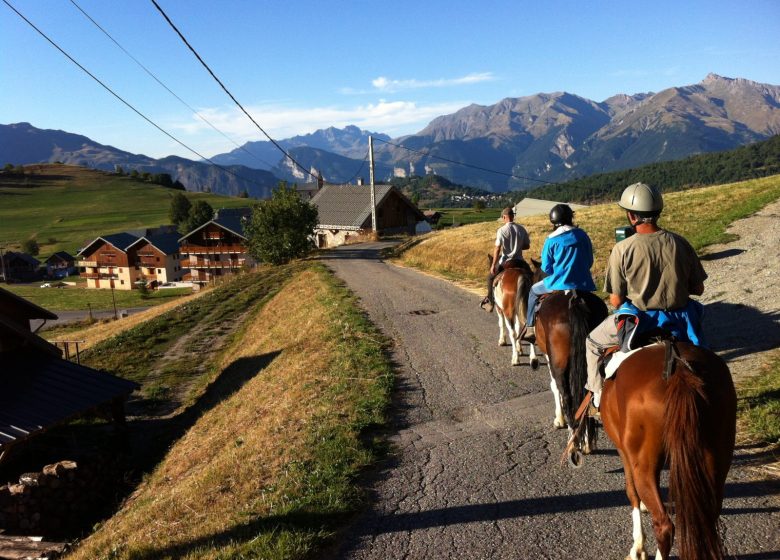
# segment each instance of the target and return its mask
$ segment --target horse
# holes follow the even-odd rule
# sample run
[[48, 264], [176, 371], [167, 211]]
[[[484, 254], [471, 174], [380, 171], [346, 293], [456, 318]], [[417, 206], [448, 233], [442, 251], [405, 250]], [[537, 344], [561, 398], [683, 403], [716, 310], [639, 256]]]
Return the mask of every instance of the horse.
[[[546, 356], [551, 380], [550, 387], [553, 394], [555, 409], [553, 424], [556, 428], [568, 427], [570, 438], [576, 425], [575, 414], [586, 392], [585, 387], [587, 379], [585, 340], [591, 330], [601, 323], [609, 313], [605, 303], [593, 293], [582, 291], [571, 292], [555, 291], [544, 297], [536, 318], [536, 343]], [[576, 442], [572, 449], [580, 449], [588, 455], [595, 442], [596, 429], [594, 419], [589, 420], [584, 440]], [[537, 369], [539, 364], [534, 348], [531, 344], [530, 361], [532, 369]], [[582, 464], [580, 455], [575, 452], [569, 456], [570, 464], [576, 467]], [[539, 262], [532, 259], [535, 281], [542, 276]]]
[[[519, 365], [522, 352], [520, 337], [525, 321], [528, 295], [532, 281], [532, 274], [531, 269], [525, 261], [519, 260], [505, 262], [505, 269], [497, 275], [494, 281], [494, 291], [495, 309], [498, 317], [499, 331], [499, 346], [512, 345], [512, 365]], [[507, 340], [507, 331], [509, 335], [509, 344]], [[488, 258], [492, 264], [492, 258]]]
[[726, 476], [731, 464], [736, 428], [736, 395], [729, 369], [720, 357], [708, 350], [685, 342], [666, 342], [645, 347], [632, 354], [621, 363], [614, 377], [605, 380], [600, 405], [600, 413], [604, 429], [617, 448], [624, 467], [627, 497], [632, 506], [633, 542], [628, 559], [645, 560], [644, 539], [639, 506], [644, 505], [650, 511], [658, 547], [655, 559], [668, 559], [676, 531], [660, 495], [659, 480], [665, 458], [669, 461], [669, 493], [675, 512], [679, 557], [688, 560], [722, 560], [724, 551], [717, 525], [722, 506]]

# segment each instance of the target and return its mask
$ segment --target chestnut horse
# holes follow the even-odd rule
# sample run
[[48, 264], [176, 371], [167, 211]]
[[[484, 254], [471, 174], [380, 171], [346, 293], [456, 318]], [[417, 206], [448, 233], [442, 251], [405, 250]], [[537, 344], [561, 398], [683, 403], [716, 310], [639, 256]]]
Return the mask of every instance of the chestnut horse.
[[[570, 438], [576, 425], [575, 414], [586, 393], [585, 387], [587, 376], [585, 341], [590, 331], [601, 323], [609, 313], [605, 303], [593, 293], [584, 291], [571, 292], [555, 291], [545, 297], [538, 311], [535, 323], [536, 331], [536, 343], [546, 356], [551, 379], [550, 386], [554, 398], [555, 414], [553, 425], [558, 428], [568, 427]], [[584, 440], [575, 442], [573, 449], [580, 449], [588, 455], [595, 440], [596, 427], [594, 419], [589, 419]], [[570, 465], [581, 466], [581, 457], [575, 452], [570, 457]], [[533, 345], [531, 351], [531, 365], [534, 370], [539, 366]], [[532, 260], [535, 268], [535, 278], [540, 276], [539, 263]]]
[[[522, 352], [520, 337], [525, 321], [528, 295], [532, 281], [532, 272], [526, 261], [516, 260], [505, 262], [505, 269], [496, 276], [494, 283], [494, 289], [495, 309], [498, 317], [499, 331], [499, 346], [507, 346], [507, 331], [509, 336], [509, 343], [512, 347], [512, 365], [519, 365]], [[492, 258], [488, 258], [492, 263]]]
[[631, 560], [645, 559], [644, 538], [640, 515], [640, 504], [644, 504], [651, 513], [658, 549], [656, 559], [669, 559], [675, 528], [662, 500], [659, 488], [659, 477], [666, 458], [669, 462], [669, 494], [674, 506], [679, 557], [686, 560], [722, 560], [724, 552], [717, 525], [722, 505], [726, 477], [731, 464], [736, 428], [736, 395], [729, 369], [720, 357], [708, 350], [683, 342], [667, 343], [642, 348], [621, 363], [615, 376], [605, 381], [600, 404], [600, 414], [605, 431], [616, 446], [624, 466], [627, 495], [632, 507], [633, 543], [629, 556]]

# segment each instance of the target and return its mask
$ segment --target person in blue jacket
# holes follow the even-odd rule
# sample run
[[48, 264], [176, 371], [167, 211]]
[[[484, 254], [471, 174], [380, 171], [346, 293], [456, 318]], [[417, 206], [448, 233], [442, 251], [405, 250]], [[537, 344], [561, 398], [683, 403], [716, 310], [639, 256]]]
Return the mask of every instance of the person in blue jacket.
[[596, 287], [590, 272], [593, 262], [593, 251], [591, 241], [585, 231], [573, 225], [574, 212], [567, 204], [557, 204], [550, 211], [549, 218], [555, 230], [545, 240], [541, 256], [541, 267], [546, 277], [532, 286], [529, 293], [526, 326], [523, 338], [530, 341], [535, 340], [534, 315], [537, 300], [540, 295], [558, 290], [572, 290], [595, 291]]

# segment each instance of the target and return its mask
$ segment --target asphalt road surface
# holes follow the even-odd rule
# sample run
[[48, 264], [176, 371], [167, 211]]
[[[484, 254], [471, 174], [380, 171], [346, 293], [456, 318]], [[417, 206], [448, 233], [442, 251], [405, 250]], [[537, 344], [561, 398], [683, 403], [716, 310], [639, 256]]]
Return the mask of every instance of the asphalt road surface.
[[[358, 296], [373, 322], [394, 342], [392, 357], [397, 367], [398, 382], [393, 409], [393, 452], [369, 480], [372, 503], [342, 535], [332, 554], [336, 558], [363, 559], [418, 559], [441, 558], [486, 559], [624, 559], [631, 545], [631, 512], [624, 491], [624, 478], [620, 460], [603, 432], [599, 432], [599, 448], [578, 471], [560, 464], [567, 433], [552, 427], [553, 407], [546, 364], [535, 373], [526, 365], [512, 367], [510, 347], [497, 347], [498, 331], [495, 316], [479, 309], [479, 297], [440, 280], [381, 261], [378, 251], [385, 243], [343, 246], [321, 257]], [[730, 556], [744, 560], [780, 559], [780, 486], [753, 467], [755, 452], [738, 447], [727, 485], [721, 529]], [[655, 551], [651, 521], [647, 514], [643, 518], [651, 558]]]

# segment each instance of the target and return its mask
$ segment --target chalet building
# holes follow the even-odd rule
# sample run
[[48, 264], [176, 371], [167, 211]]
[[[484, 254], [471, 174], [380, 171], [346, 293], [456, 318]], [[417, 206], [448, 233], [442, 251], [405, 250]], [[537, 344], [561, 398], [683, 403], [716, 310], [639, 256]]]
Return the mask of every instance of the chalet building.
[[28, 254], [19, 252], [8, 251], [0, 256], [0, 276], [4, 282], [30, 282], [40, 279], [40, 261]]
[[179, 239], [183, 267], [190, 270], [184, 275], [184, 279], [199, 284], [208, 283], [226, 275], [233, 274], [246, 267], [254, 266], [255, 262], [248, 252], [247, 239], [244, 226], [251, 215], [251, 208], [219, 209], [213, 219]]
[[111, 288], [125, 290], [133, 289], [144, 283], [151, 288], [167, 283], [181, 280], [184, 275], [180, 262], [180, 256], [178, 248], [178, 236], [173, 226], [161, 226], [161, 227], [102, 236], [95, 239], [76, 255], [81, 258], [77, 265], [83, 270], [80, 275], [86, 279], [88, 288]]
[[73, 274], [76, 274], [78, 270], [75, 263], [75, 258], [65, 251], [59, 251], [50, 256], [45, 262], [46, 272], [47, 277], [52, 278], [64, 278]]
[[31, 331], [30, 321], [36, 319], [57, 319], [56, 315], [0, 287], [0, 409], [0, 462], [12, 447], [52, 427], [84, 414], [94, 412], [105, 406], [113, 407], [115, 421], [124, 422], [123, 405], [130, 393], [139, 387], [136, 383], [62, 359], [60, 349]]
[[[324, 186], [310, 202], [318, 208], [319, 222], [315, 230], [315, 240], [317, 247], [332, 247], [344, 244], [351, 239], [355, 239], [372, 232], [371, 189], [366, 185], [329, 185]], [[414, 235], [417, 222], [426, 220], [424, 214], [399, 191], [389, 184], [375, 185], [375, 194], [377, 231], [379, 235], [400, 234]]]

